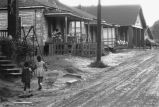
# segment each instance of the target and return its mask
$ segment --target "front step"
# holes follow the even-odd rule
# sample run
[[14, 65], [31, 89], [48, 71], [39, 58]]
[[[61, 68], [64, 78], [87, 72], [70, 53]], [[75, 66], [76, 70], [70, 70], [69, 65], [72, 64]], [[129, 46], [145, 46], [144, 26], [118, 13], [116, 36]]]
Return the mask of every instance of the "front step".
[[11, 77], [21, 77], [22, 73], [18, 72], [20, 73], [8, 73], [7, 75]]
[[17, 68], [15, 63], [14, 65], [12, 61], [13, 60], [8, 60], [6, 56], [0, 56], [0, 71], [2, 74], [2, 76], [3, 74], [5, 78], [6, 76], [9, 77], [17, 77], [21, 76], [21, 68]]
[[3, 72], [8, 73], [16, 73], [20, 72], [20, 68], [6, 68], [8, 69], [3, 69]]
[[2, 69], [13, 68], [17, 65], [15, 64], [1, 64], [0, 66]]
[[3, 60], [7, 58], [6, 56], [0, 56], [0, 60]]
[[0, 65], [3, 64], [9, 64], [13, 62], [11, 60], [7, 60], [3, 59], [4, 60], [0, 60]]
[[9, 69], [4, 69], [1, 71], [5, 78], [7, 77], [11, 78], [9, 77], [16, 77], [14, 78], [20, 77], [22, 73], [21, 74], [21, 69], [19, 68], [7, 68]]

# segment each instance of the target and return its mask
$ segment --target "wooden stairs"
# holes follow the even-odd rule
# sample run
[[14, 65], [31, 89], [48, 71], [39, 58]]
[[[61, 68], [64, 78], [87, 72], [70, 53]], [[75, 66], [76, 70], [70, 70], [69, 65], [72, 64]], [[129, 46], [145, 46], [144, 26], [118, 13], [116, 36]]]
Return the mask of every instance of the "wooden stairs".
[[7, 77], [17, 77], [21, 76], [21, 68], [17, 67], [17, 65], [13, 63], [14, 62], [6, 57], [7, 56], [0, 55], [0, 74], [1, 72], [2, 76]]

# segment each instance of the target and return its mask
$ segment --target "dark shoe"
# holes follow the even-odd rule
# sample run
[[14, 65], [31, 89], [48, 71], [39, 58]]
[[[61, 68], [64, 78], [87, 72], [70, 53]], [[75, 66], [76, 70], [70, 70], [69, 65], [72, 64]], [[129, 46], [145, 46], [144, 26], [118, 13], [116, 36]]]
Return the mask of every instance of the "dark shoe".
[[42, 87], [38, 88], [39, 92], [42, 88], [40, 88]]
[[29, 90], [29, 94], [30, 93], [33, 91]]

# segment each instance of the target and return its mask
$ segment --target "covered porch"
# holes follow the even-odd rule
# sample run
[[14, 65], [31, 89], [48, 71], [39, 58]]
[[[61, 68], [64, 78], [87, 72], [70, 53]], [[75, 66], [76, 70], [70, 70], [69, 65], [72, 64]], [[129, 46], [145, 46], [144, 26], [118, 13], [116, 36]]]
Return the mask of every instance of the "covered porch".
[[[95, 21], [94, 20], [77, 15], [70, 12], [58, 10], [55, 11], [51, 10], [53, 11], [46, 12], [45, 15], [48, 25], [48, 35], [47, 40], [45, 44], [44, 48], [44, 54], [48, 55], [63, 54], [72, 54], [82, 56], [94, 56], [96, 53], [96, 37], [91, 35], [96, 35], [96, 28], [89, 23], [93, 21]], [[59, 34], [57, 36], [54, 32], [58, 30]], [[47, 52], [45, 54], [45, 51], [49, 51]], [[47, 46], [47, 49], [45, 49], [46, 48]]]

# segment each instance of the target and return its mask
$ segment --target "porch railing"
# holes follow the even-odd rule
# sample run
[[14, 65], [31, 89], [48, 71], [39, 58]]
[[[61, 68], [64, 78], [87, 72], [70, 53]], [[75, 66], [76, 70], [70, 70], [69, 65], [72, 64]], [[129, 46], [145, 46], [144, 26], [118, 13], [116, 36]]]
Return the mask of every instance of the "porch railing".
[[96, 45], [98, 44], [94, 43], [48, 43], [49, 47], [49, 55], [56, 55], [71, 54], [77, 56], [89, 57], [93, 57], [96, 56]]
[[6, 30], [0, 30], [0, 38], [7, 38], [8, 36], [8, 31]]

